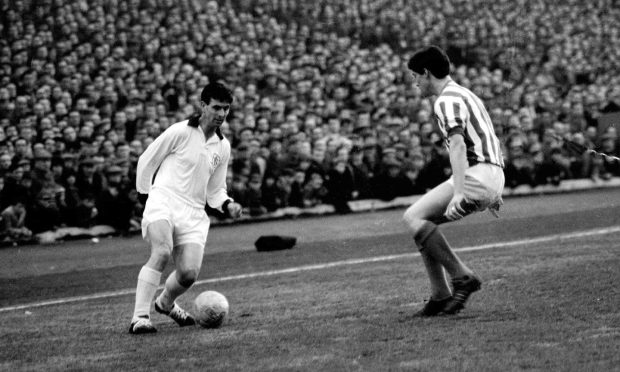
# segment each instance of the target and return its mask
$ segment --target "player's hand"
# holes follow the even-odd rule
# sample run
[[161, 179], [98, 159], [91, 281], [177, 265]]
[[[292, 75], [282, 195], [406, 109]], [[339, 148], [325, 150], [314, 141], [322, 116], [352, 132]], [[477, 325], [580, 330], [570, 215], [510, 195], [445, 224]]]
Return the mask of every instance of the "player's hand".
[[446, 210], [444, 214], [448, 220], [452, 221], [460, 219], [464, 217], [461, 210], [460, 206], [462, 202], [463, 202], [465, 198], [464, 194], [454, 194], [454, 195], [448, 205]]
[[232, 202], [227, 205], [227, 207], [229, 215], [233, 218], [237, 218], [241, 217], [242, 213], [242, 207], [239, 203]]

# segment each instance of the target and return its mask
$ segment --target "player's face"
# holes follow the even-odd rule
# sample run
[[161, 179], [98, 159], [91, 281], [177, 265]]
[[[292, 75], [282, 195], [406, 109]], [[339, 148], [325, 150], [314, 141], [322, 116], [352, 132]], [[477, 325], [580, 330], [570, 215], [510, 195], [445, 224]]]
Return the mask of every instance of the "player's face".
[[430, 83], [430, 79], [428, 77], [428, 73], [423, 74], [419, 74], [413, 71], [412, 70], [411, 74], [414, 86], [418, 87], [419, 90], [420, 88], [421, 96], [423, 97], [427, 97], [431, 95], [432, 95]]
[[203, 114], [209, 126], [220, 127], [225, 120], [230, 108], [230, 103], [220, 101], [215, 99], [211, 99], [209, 103], [201, 102]]

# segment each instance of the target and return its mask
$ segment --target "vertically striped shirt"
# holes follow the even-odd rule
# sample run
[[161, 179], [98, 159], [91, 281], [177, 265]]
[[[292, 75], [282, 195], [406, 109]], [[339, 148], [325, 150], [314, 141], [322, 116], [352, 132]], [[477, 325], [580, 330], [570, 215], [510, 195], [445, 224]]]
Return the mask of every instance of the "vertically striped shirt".
[[466, 156], [470, 166], [481, 162], [494, 164], [503, 168], [504, 164], [501, 149], [500, 142], [495, 133], [493, 125], [483, 102], [473, 93], [468, 89], [450, 80], [434, 103], [434, 113], [440, 129], [449, 147], [449, 138], [452, 134], [459, 133], [463, 135], [466, 146]]

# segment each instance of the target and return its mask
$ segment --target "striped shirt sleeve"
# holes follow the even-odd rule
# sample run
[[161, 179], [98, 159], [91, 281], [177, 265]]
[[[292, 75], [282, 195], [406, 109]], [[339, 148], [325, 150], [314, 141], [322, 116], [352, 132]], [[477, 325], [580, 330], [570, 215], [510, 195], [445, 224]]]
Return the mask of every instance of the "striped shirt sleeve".
[[454, 134], [459, 134], [463, 135], [468, 118], [467, 119], [468, 112], [467, 108], [462, 98], [451, 96], [440, 96], [435, 103], [435, 108], [436, 114], [440, 122], [440, 124], [447, 135], [449, 137]]

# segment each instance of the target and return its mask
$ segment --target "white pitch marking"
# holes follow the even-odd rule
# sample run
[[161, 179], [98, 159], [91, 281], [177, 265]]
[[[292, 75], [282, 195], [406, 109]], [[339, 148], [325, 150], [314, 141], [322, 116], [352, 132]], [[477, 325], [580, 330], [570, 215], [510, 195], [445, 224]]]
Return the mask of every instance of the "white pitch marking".
[[[371, 263], [417, 257], [421, 254], [417, 252], [410, 253], [344, 260], [326, 263], [294, 267], [283, 269], [265, 271], [214, 278], [202, 280], [195, 282], [193, 286], [205, 284], [272, 276], [324, 269], [343, 266]], [[620, 232], [620, 226], [606, 228], [589, 230], [563, 234], [557, 234], [527, 239], [496, 243], [492, 243], [476, 246], [458, 248], [454, 250], [457, 252], [467, 252], [491, 249], [494, 248], [507, 248], [521, 245], [541, 243], [557, 240], [581, 238], [598, 235], [602, 235]], [[0, 313], [5, 312], [78, 302], [135, 294], [135, 289], [126, 289], [122, 290], [103, 292], [88, 295], [62, 298], [53, 300], [30, 303], [0, 308]], [[161, 285], [159, 289], [164, 288]]]

